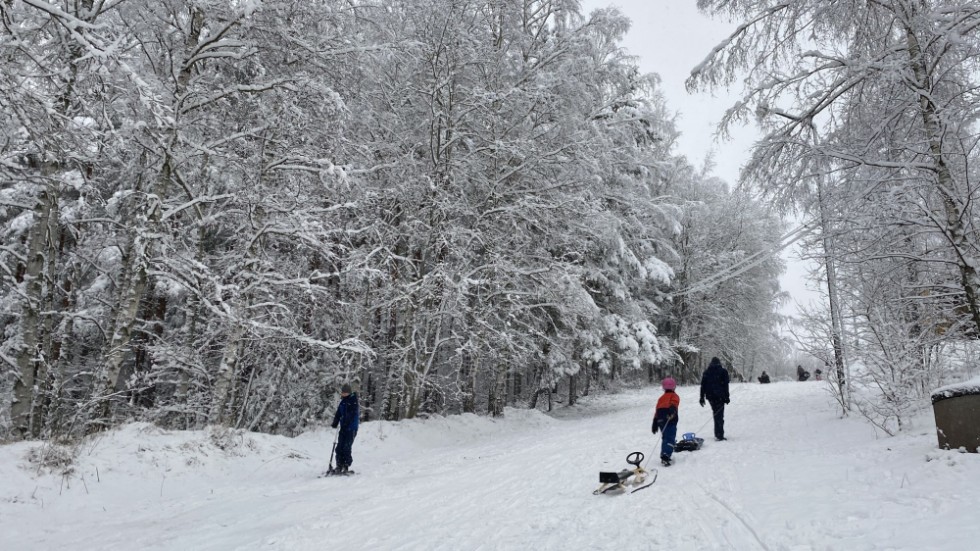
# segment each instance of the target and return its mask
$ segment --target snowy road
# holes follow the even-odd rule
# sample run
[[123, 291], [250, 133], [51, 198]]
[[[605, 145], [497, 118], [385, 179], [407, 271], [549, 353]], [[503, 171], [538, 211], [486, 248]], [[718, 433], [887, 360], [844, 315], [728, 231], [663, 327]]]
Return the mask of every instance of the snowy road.
[[656, 443], [648, 428], [657, 391], [627, 392], [557, 412], [554, 417], [513, 409], [499, 422], [473, 416], [363, 425], [354, 449], [356, 477], [315, 479], [329, 451], [331, 432], [321, 432], [291, 439], [252, 435], [225, 452], [213, 446], [204, 433], [170, 433], [134, 424], [86, 448], [70, 477], [39, 474], [24, 467], [27, 444], [0, 447], [0, 549], [40, 549], [443, 550], [548, 549], [699, 549], [777, 550], [834, 549], [976, 549], [980, 541], [980, 455], [936, 451], [932, 426], [924, 419], [919, 430], [903, 437], [877, 439], [873, 428], [861, 420], [837, 418], [832, 400], [820, 384], [734, 385], [726, 428], [730, 441], [711, 440], [710, 409], [698, 407], [696, 389], [681, 387], [680, 433], [694, 431], [709, 437], [702, 451], [676, 454], [676, 465], [662, 469], [655, 486], [633, 495], [592, 496], [599, 471], [625, 468], [625, 456], [636, 449], [650, 456]]

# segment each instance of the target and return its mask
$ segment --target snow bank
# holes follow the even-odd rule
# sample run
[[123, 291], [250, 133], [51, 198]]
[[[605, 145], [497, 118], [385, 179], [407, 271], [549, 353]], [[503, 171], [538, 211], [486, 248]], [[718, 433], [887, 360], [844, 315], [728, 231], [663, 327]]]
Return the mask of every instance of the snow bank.
[[[86, 476], [97, 479], [122, 475], [143, 478], [151, 474], [173, 478], [206, 474], [209, 478], [232, 473], [244, 463], [258, 465], [279, 460], [302, 462], [305, 469], [326, 467], [335, 432], [327, 428], [311, 431], [293, 438], [213, 427], [204, 430], [172, 431], [147, 423], [131, 423], [116, 429], [89, 437], [79, 444], [70, 446], [36, 442], [21, 442], [0, 447], [0, 479], [6, 482], [0, 491], [13, 487], [7, 483], [18, 481], [22, 487], [33, 490], [56, 478], [61, 492], [63, 484]], [[456, 448], [477, 442], [504, 438], [516, 428], [547, 428], [558, 421], [538, 411], [505, 408], [504, 418], [496, 419], [470, 414], [446, 417], [440, 416], [395, 422], [381, 421], [362, 424], [356, 441], [355, 455], [382, 449], [389, 456], [410, 456], [450, 447]]]

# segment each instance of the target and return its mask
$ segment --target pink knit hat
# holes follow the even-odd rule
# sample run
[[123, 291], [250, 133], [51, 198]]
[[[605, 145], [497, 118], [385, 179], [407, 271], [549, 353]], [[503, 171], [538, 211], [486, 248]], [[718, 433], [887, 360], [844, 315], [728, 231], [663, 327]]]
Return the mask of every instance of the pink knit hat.
[[672, 377], [668, 377], [662, 380], [662, 386], [664, 390], [676, 390], [676, 381]]

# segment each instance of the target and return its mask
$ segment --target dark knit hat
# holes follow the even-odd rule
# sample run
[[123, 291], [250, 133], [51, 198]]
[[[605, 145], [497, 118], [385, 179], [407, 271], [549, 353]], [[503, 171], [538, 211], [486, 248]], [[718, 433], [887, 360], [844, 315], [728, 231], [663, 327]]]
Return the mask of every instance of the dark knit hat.
[[341, 387], [341, 393], [351, 394], [352, 390], [351, 385], [348, 383], [344, 383]]

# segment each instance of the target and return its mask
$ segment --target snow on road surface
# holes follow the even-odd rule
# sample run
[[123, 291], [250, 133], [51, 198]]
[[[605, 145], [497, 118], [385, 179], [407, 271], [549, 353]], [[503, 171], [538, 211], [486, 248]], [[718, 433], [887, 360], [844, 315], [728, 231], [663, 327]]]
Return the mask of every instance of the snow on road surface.
[[657, 466], [656, 439], [649, 430], [658, 388], [592, 398], [574, 408], [558, 408], [553, 415], [508, 408], [504, 419], [493, 420], [472, 415], [362, 424], [354, 449], [356, 477], [316, 478], [327, 463], [334, 431], [316, 431], [294, 438], [215, 431], [170, 432], [139, 423], [85, 442], [68, 475], [26, 461], [36, 442], [0, 446], [0, 549], [281, 550], [571, 550], [726, 549], [751, 550], [978, 549], [980, 539], [980, 455], [937, 450], [932, 418], [921, 417], [917, 429], [896, 438], [881, 437], [863, 419], [839, 419], [832, 398], [820, 382], [734, 385], [726, 423], [727, 442], [711, 439], [710, 409], [698, 407], [695, 387], [681, 387], [680, 433], [695, 431], [707, 438], [703, 450], [675, 454], [676, 464], [662, 469], [655, 485], [635, 494], [593, 496], [599, 471], [626, 468], [625, 457], [632, 450], [654, 455], [649, 466]]

